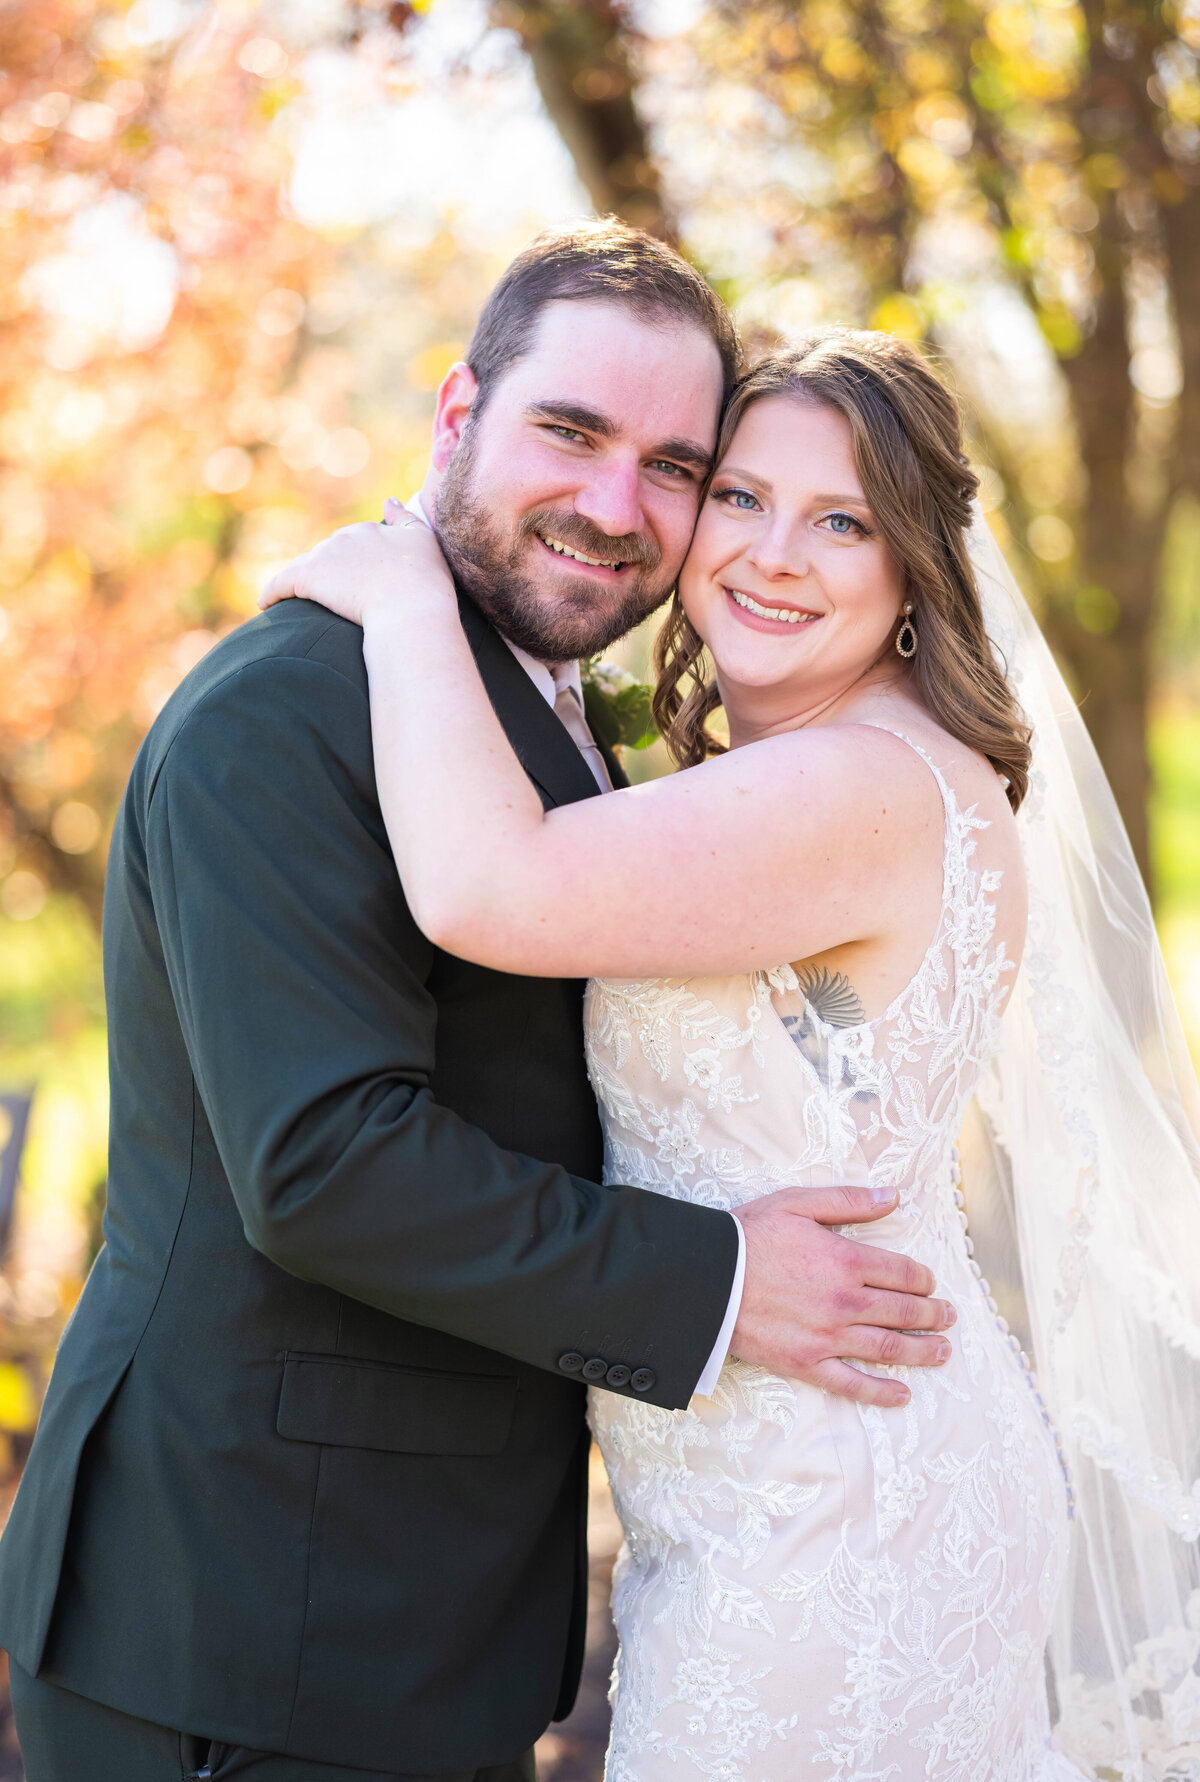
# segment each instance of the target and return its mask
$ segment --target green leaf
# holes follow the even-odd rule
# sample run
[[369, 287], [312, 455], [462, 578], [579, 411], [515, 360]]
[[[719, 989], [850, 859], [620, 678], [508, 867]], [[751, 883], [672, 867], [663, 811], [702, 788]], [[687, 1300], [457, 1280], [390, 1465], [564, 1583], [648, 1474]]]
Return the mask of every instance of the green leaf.
[[649, 746], [659, 737], [651, 709], [652, 689], [649, 685], [636, 682], [616, 693], [608, 693], [591, 681], [584, 681], [585, 712], [593, 735], [608, 748], [629, 747], [640, 750]]

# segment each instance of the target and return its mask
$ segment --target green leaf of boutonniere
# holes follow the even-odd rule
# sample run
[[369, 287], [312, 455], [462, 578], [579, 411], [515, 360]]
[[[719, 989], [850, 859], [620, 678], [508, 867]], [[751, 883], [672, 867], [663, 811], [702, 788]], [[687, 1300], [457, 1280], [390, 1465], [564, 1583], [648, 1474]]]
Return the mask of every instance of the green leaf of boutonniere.
[[653, 689], [617, 665], [591, 657], [580, 662], [586, 715], [593, 734], [598, 741], [611, 748], [625, 746], [641, 750], [651, 745], [659, 734], [652, 715], [651, 703]]

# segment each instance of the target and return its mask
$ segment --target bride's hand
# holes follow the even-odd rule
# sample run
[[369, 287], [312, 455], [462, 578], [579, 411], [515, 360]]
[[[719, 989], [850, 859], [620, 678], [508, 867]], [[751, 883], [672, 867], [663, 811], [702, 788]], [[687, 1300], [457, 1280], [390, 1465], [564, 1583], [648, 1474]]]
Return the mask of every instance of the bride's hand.
[[320, 603], [342, 617], [362, 626], [370, 612], [397, 607], [418, 591], [454, 603], [455, 593], [452, 577], [433, 531], [395, 500], [387, 500], [383, 524], [365, 522], [344, 527], [270, 576], [257, 603], [262, 610], [290, 597]]

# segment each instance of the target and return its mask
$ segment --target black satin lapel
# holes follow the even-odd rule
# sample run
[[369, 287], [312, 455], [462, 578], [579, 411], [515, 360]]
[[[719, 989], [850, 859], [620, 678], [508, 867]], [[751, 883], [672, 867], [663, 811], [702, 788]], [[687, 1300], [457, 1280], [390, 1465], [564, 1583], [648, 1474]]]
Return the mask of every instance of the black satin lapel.
[[576, 744], [498, 633], [470, 599], [460, 593], [459, 602], [463, 626], [493, 707], [527, 775], [552, 804], [561, 805], [599, 794], [599, 787]]

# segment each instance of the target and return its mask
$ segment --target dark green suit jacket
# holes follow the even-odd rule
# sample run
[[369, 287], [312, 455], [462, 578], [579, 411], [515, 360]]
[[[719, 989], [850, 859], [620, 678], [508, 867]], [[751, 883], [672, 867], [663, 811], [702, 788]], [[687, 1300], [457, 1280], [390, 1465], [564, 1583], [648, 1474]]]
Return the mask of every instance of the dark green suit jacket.
[[[571, 1705], [582, 1645], [586, 1436], [578, 1356], [617, 1366], [618, 1389], [670, 1408], [685, 1404], [722, 1323], [737, 1254], [729, 1215], [632, 1189], [597, 1187], [602, 1143], [581, 1051], [581, 983], [498, 975], [438, 952], [413, 925], [396, 875], [376, 797], [360, 632], [318, 608], [291, 601], [217, 645], [172, 698], [141, 748], [113, 838], [104, 918], [113, 1123], [106, 1242], [61, 1345], [39, 1430], [0, 1554], [0, 1640], [27, 1669], [128, 1713], [222, 1741], [381, 1771], [463, 1770], [515, 1756]], [[595, 784], [569, 736], [476, 608], [463, 616], [495, 706], [547, 806], [592, 795]]]

